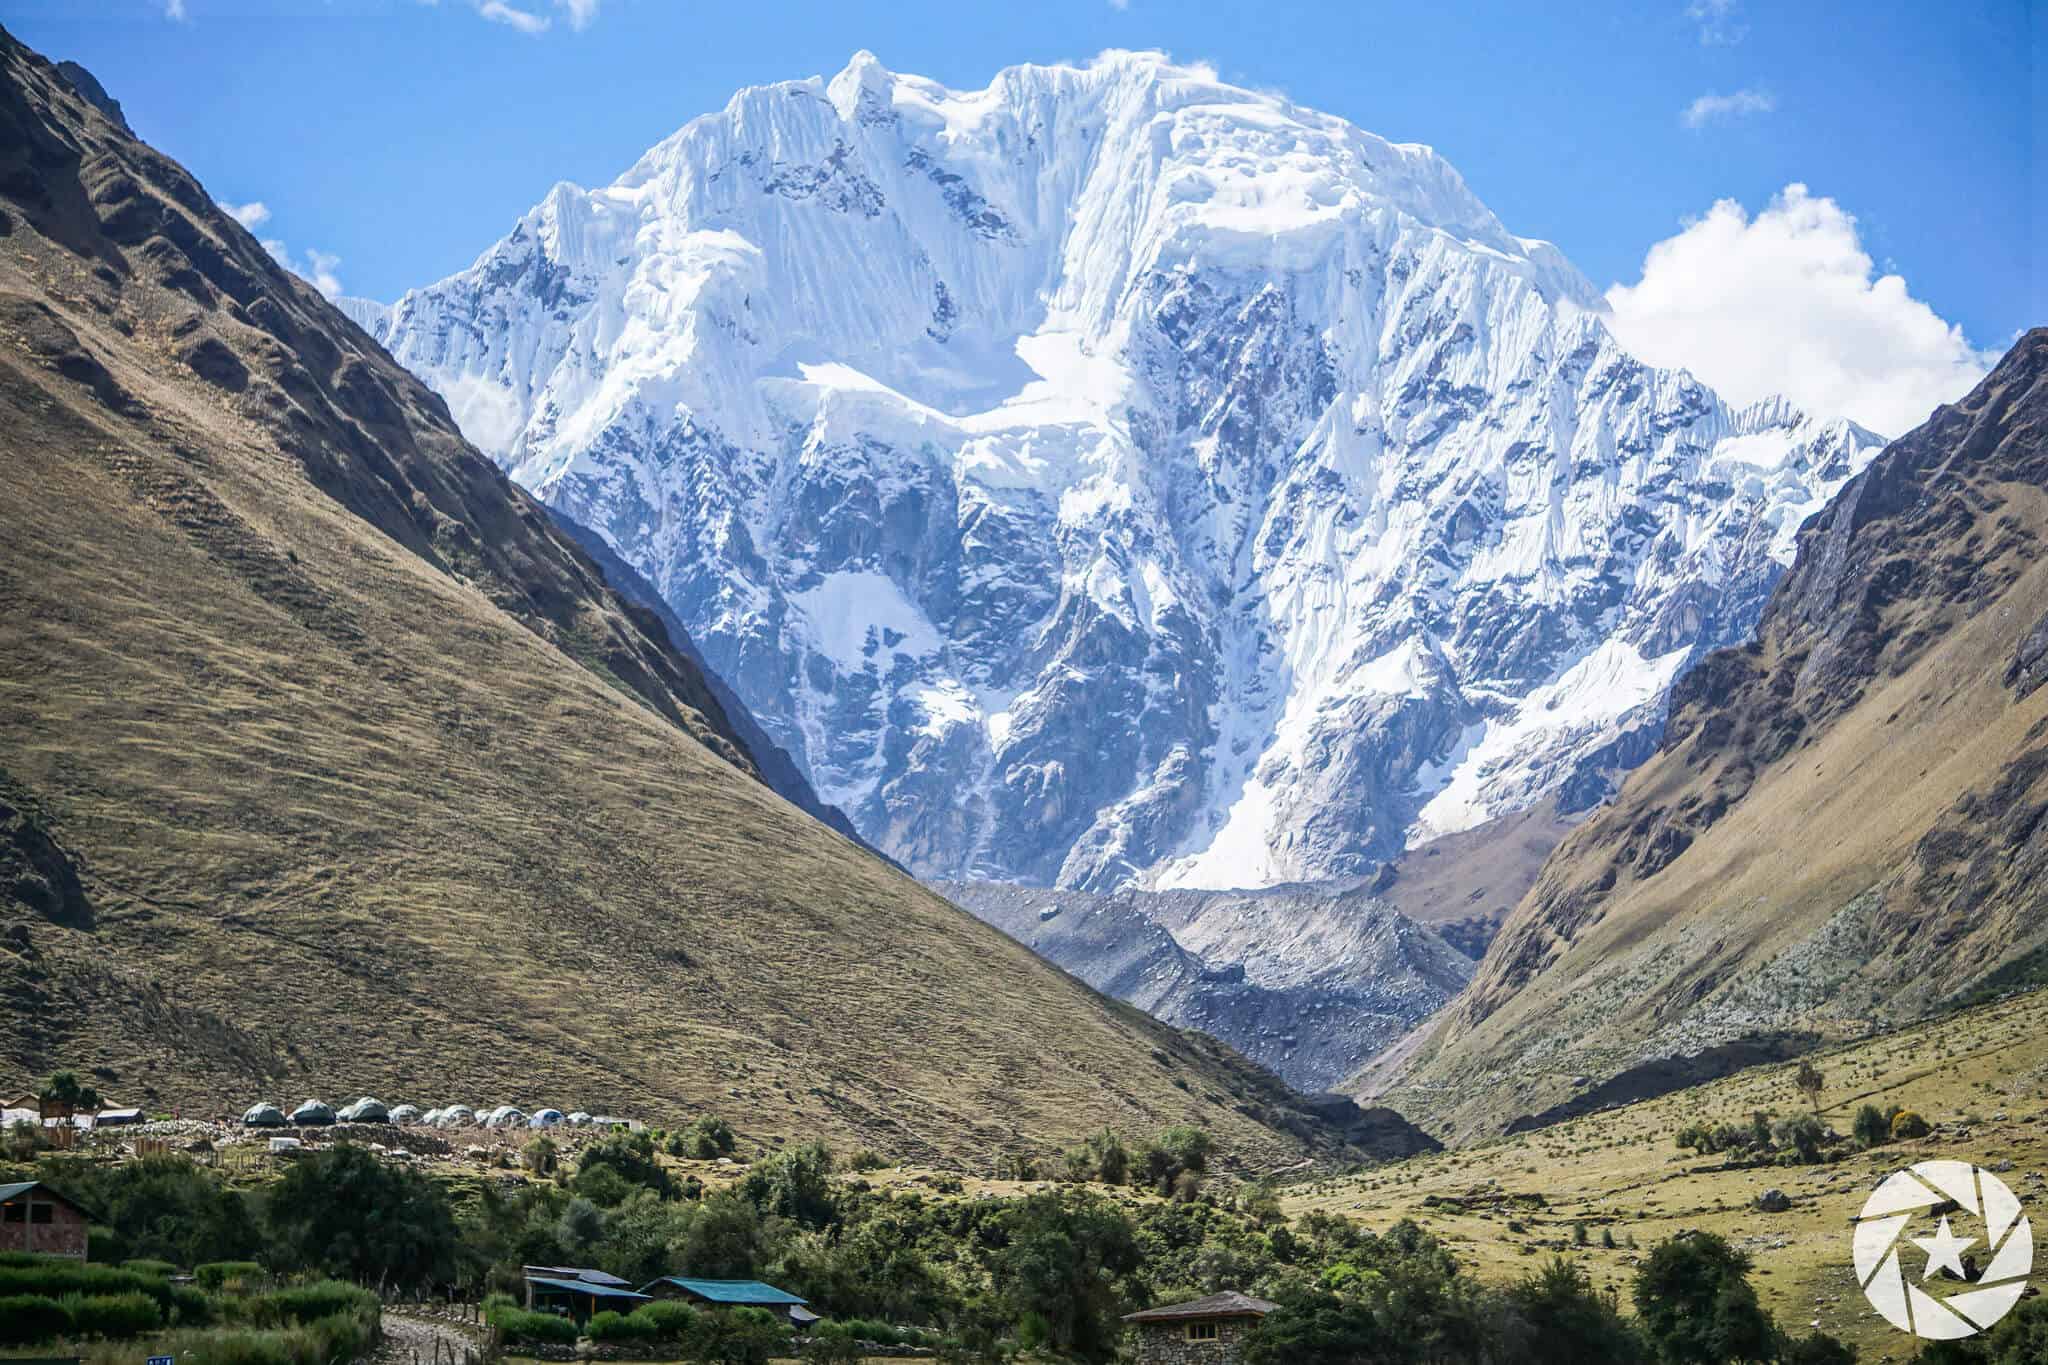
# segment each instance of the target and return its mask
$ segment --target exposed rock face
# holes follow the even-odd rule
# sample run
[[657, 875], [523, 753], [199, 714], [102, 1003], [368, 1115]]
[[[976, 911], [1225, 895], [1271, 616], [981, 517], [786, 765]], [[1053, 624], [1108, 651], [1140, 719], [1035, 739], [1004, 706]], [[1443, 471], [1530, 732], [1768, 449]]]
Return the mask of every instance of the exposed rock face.
[[1551, 246], [1512, 235], [1437, 155], [1146, 56], [1009, 70], [975, 93], [889, 72], [864, 53], [836, 77], [748, 89], [659, 145], [608, 188], [558, 187], [469, 270], [357, 318], [444, 396], [467, 434], [545, 501], [595, 530], [660, 590], [710, 663], [831, 805], [920, 876], [1073, 886], [1237, 887], [1366, 874], [1408, 846], [1559, 795], [1581, 810], [1650, 749], [1670, 684], [1702, 651], [1745, 638], [1800, 525], [1878, 446], [1871, 433], [1767, 403], [1735, 411], [1685, 374], [1639, 365], [1604, 330], [1598, 293]]
[[2048, 561], [2048, 328], [2028, 333], [1974, 392], [1891, 445], [1801, 532], [1797, 561], [1776, 590], [1749, 646], [1715, 653], [1679, 682], [1661, 750], [1613, 801], [1566, 838], [1491, 947], [1474, 981], [1392, 1093], [1433, 1094], [1446, 1122], [1486, 1127], [1508, 1103], [1526, 1112], [1556, 1102], [1565, 1072], [1610, 1076], [1642, 1063], [1798, 1026], [1845, 1032], [1906, 1017], [1987, 979], [2012, 980], [2048, 933], [2048, 693], [2039, 688]]
[[67, 60], [57, 63], [55, 69], [77, 93], [96, 108], [124, 132], [133, 133], [119, 102], [113, 98], [87, 68], [76, 62]]
[[1062, 968], [1166, 1022], [1210, 1033], [1306, 1092], [1327, 1091], [1454, 996], [1470, 977], [1474, 964], [1430, 929], [1389, 910], [1364, 887], [1282, 887], [1253, 892], [1136, 891], [1100, 894], [988, 884], [939, 885], [940, 892]]

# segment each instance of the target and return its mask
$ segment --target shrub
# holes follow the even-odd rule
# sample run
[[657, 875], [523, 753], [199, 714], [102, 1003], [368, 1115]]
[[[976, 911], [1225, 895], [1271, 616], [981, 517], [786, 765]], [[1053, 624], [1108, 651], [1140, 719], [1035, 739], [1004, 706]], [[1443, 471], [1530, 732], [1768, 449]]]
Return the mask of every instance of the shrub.
[[0, 1345], [27, 1345], [39, 1343], [68, 1333], [73, 1327], [71, 1315], [64, 1305], [52, 1298], [38, 1295], [13, 1294], [0, 1297]]
[[1852, 1127], [1853, 1135], [1860, 1146], [1867, 1149], [1883, 1145], [1890, 1137], [1890, 1124], [1883, 1113], [1874, 1105], [1864, 1104], [1855, 1114]]
[[642, 1305], [631, 1315], [650, 1324], [654, 1336], [666, 1340], [682, 1340], [695, 1324], [697, 1310], [682, 1302], [658, 1300]]
[[205, 1289], [217, 1292], [234, 1287], [246, 1288], [260, 1282], [265, 1278], [262, 1266], [255, 1261], [220, 1261], [206, 1263], [195, 1267], [194, 1276], [197, 1283]]
[[375, 1292], [339, 1281], [330, 1280], [273, 1291], [252, 1302], [248, 1310], [250, 1319], [259, 1325], [270, 1326], [305, 1324], [351, 1311], [377, 1311], [379, 1301]]
[[169, 1262], [157, 1259], [138, 1258], [124, 1261], [121, 1268], [143, 1274], [166, 1278], [176, 1273], [177, 1268]]
[[888, 1165], [887, 1159], [870, 1149], [857, 1150], [846, 1163], [852, 1172], [865, 1173], [885, 1169]]
[[510, 1343], [547, 1343], [573, 1345], [579, 1336], [576, 1325], [568, 1319], [550, 1314], [523, 1310], [507, 1301], [486, 1306], [486, 1320]]
[[619, 1343], [652, 1341], [659, 1334], [653, 1322], [633, 1314], [622, 1314], [615, 1311], [605, 1311], [594, 1314], [586, 1325], [585, 1334], [594, 1341]]
[[69, 1295], [98, 1296], [139, 1292], [147, 1295], [164, 1311], [173, 1305], [172, 1285], [163, 1277], [112, 1267], [81, 1263], [64, 1258], [37, 1257], [38, 1264], [0, 1266], [0, 1297], [26, 1295], [60, 1299]]
[[191, 1285], [172, 1285], [170, 1309], [166, 1312], [167, 1320], [181, 1326], [204, 1326], [213, 1319], [213, 1303], [204, 1292]]
[[1823, 1123], [1812, 1115], [1799, 1115], [1794, 1118], [1782, 1121], [1776, 1127], [1776, 1134], [1782, 1144], [1792, 1149], [1801, 1163], [1813, 1164], [1821, 1159], [1821, 1145], [1826, 1139], [1827, 1131]]
[[62, 1305], [70, 1316], [73, 1333], [117, 1339], [128, 1339], [162, 1327], [163, 1316], [156, 1301], [146, 1294], [131, 1292], [117, 1295], [69, 1296]]
[[899, 1345], [899, 1334], [888, 1324], [867, 1319], [854, 1318], [845, 1320], [842, 1324], [854, 1340], [886, 1346]]
[[712, 1115], [703, 1115], [676, 1134], [670, 1149], [671, 1154], [709, 1160], [732, 1154], [736, 1145], [735, 1135], [727, 1121]]
[[1890, 1134], [1894, 1140], [1916, 1139], [1927, 1136], [1931, 1131], [1931, 1126], [1925, 1118], [1917, 1112], [1909, 1109], [1902, 1109], [1893, 1118], [1890, 1125]]
[[862, 1357], [857, 1338], [844, 1323], [824, 1322], [814, 1327], [803, 1353], [803, 1360], [821, 1365], [853, 1365]]

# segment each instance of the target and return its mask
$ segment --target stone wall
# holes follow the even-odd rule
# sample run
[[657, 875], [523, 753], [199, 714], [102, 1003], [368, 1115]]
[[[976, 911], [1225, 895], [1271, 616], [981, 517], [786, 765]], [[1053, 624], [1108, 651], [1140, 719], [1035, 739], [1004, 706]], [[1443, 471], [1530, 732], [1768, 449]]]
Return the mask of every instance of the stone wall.
[[1256, 1324], [1256, 1319], [1233, 1318], [1216, 1321], [1217, 1338], [1213, 1340], [1189, 1340], [1187, 1321], [1138, 1325], [1136, 1359], [1140, 1365], [1241, 1365], [1245, 1344]]

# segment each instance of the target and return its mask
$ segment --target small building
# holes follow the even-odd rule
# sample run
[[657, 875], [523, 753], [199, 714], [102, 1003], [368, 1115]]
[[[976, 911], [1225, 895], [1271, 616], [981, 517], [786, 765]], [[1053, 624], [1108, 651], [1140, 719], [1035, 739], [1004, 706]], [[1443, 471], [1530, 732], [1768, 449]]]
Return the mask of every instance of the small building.
[[1123, 1319], [1133, 1325], [1137, 1339], [1136, 1360], [1142, 1365], [1235, 1365], [1243, 1360], [1246, 1341], [1262, 1319], [1279, 1305], [1231, 1290], [1179, 1304], [1163, 1306], [1128, 1315]]
[[608, 1310], [628, 1314], [652, 1296], [633, 1291], [626, 1281], [601, 1270], [575, 1267], [523, 1266], [526, 1308], [569, 1318], [581, 1325], [595, 1313]]
[[789, 1322], [793, 1328], [805, 1328], [819, 1319], [807, 1309], [807, 1300], [758, 1280], [716, 1280], [669, 1276], [642, 1285], [642, 1292], [653, 1297], [683, 1301], [706, 1307], [727, 1308], [746, 1306], [765, 1308]]
[[88, 1260], [90, 1215], [73, 1201], [38, 1181], [0, 1185], [0, 1251], [33, 1253]]

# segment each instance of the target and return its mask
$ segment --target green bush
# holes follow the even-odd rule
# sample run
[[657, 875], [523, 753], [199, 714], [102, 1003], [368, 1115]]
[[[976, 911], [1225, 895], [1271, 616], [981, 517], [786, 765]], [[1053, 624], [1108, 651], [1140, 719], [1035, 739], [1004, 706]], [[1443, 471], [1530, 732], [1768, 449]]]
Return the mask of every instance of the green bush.
[[1892, 1137], [1899, 1140], [1914, 1139], [1927, 1136], [1931, 1131], [1931, 1126], [1925, 1118], [1917, 1112], [1909, 1109], [1902, 1109], [1891, 1119], [1890, 1132]]
[[259, 1326], [306, 1325], [347, 1312], [378, 1312], [379, 1302], [376, 1293], [344, 1282], [329, 1280], [274, 1291], [249, 1301], [243, 1310], [249, 1321]]
[[849, 1330], [849, 1324], [826, 1322], [815, 1325], [803, 1351], [803, 1359], [816, 1365], [854, 1365], [862, 1356], [857, 1337]]
[[213, 1320], [213, 1303], [204, 1292], [189, 1285], [173, 1285], [171, 1289], [171, 1304], [165, 1315], [167, 1319], [181, 1326], [204, 1326]]
[[169, 1262], [158, 1259], [137, 1258], [124, 1261], [121, 1268], [143, 1274], [161, 1277], [168, 1277], [177, 1273], [177, 1268]]
[[654, 1336], [666, 1340], [680, 1340], [687, 1336], [695, 1324], [697, 1310], [684, 1302], [659, 1300], [642, 1305], [631, 1316], [650, 1324]]
[[899, 1345], [899, 1336], [895, 1329], [888, 1324], [869, 1319], [853, 1318], [844, 1321], [843, 1325], [855, 1340], [887, 1346]]
[[56, 1257], [38, 1257], [35, 1264], [0, 1264], [0, 1298], [24, 1295], [60, 1299], [69, 1295], [106, 1296], [138, 1291], [153, 1299], [161, 1311], [168, 1312], [174, 1303], [171, 1284], [164, 1277], [108, 1266], [94, 1265]]
[[146, 1294], [131, 1292], [117, 1295], [67, 1296], [62, 1305], [70, 1317], [74, 1334], [126, 1339], [159, 1329], [163, 1324], [163, 1315], [156, 1301]]
[[261, 1282], [265, 1277], [263, 1267], [255, 1261], [221, 1261], [202, 1264], [195, 1268], [194, 1274], [196, 1282], [205, 1289], [217, 1292], [238, 1284], [245, 1287]]
[[549, 1314], [520, 1309], [507, 1300], [487, 1303], [485, 1310], [486, 1321], [500, 1332], [508, 1343], [549, 1343], [573, 1345], [579, 1336], [577, 1326], [568, 1319]]
[[586, 1324], [585, 1334], [596, 1342], [645, 1342], [654, 1340], [660, 1333], [652, 1320], [639, 1317], [638, 1313], [622, 1314], [615, 1311], [605, 1311], [594, 1314]]
[[0, 1345], [26, 1345], [39, 1343], [68, 1333], [73, 1329], [72, 1317], [63, 1304], [48, 1296], [13, 1294], [0, 1296]]
[[1883, 1145], [1890, 1138], [1890, 1122], [1875, 1105], [1865, 1104], [1859, 1108], [1853, 1119], [1852, 1132], [1858, 1144], [1867, 1149]]

